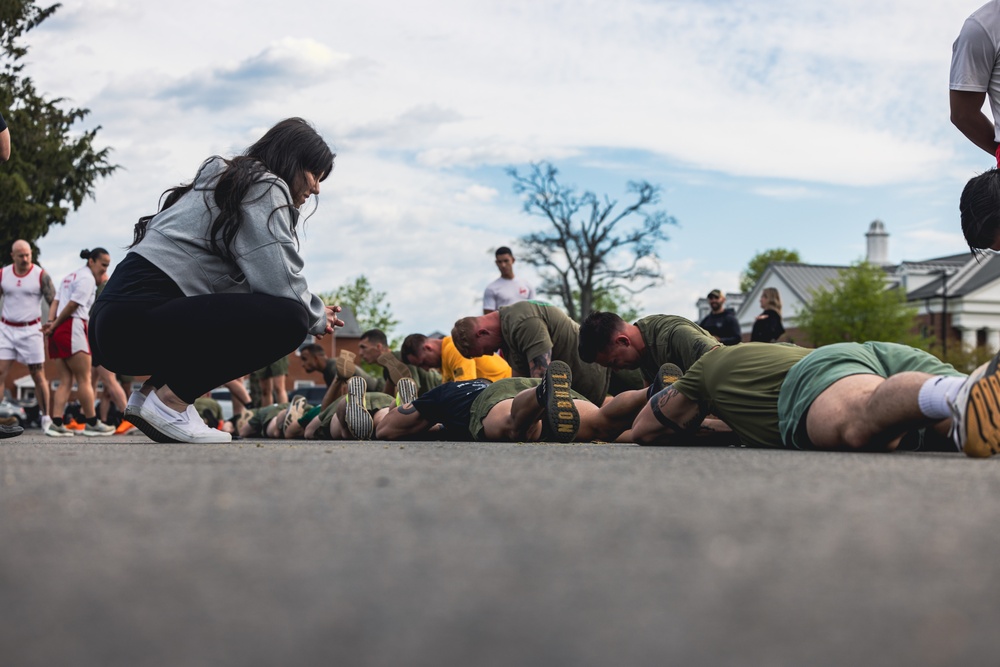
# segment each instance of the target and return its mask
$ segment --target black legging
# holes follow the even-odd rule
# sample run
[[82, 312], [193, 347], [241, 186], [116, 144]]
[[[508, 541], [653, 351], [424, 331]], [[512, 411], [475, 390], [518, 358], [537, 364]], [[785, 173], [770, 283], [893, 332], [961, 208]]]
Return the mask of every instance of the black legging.
[[89, 338], [94, 361], [115, 372], [128, 375], [150, 375], [149, 383], [158, 388], [166, 384], [181, 399], [189, 403], [214, 388], [265, 366], [295, 350], [308, 334], [308, 312], [295, 300], [259, 294], [212, 294], [159, 301], [97, 301], [90, 319]]

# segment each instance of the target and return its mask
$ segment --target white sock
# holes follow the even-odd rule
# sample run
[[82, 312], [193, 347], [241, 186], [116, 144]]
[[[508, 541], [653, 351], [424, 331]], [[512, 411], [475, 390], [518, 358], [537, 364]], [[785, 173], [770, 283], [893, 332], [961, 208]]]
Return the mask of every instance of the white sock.
[[959, 376], [936, 376], [926, 381], [921, 387], [918, 397], [918, 404], [922, 414], [931, 419], [943, 419], [951, 416], [949, 402], [954, 400], [967, 378]]

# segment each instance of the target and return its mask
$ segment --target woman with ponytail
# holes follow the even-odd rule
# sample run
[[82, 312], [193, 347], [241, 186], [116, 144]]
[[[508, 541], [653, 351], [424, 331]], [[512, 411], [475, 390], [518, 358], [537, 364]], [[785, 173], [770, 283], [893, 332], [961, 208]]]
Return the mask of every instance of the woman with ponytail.
[[[52, 395], [50, 409], [52, 422], [45, 430], [46, 435], [60, 437], [72, 436], [77, 432], [85, 436], [112, 435], [115, 429], [99, 421], [96, 415], [93, 388], [91, 384], [91, 348], [88, 341], [88, 323], [90, 310], [94, 303], [97, 284], [103, 281], [110, 263], [109, 252], [103, 248], [83, 249], [79, 255], [87, 264], [63, 279], [50, 306], [49, 320], [41, 329], [48, 340], [49, 358], [57, 362], [57, 377], [59, 384]], [[63, 423], [65, 407], [75, 379], [77, 386], [77, 395], [85, 421], [84, 429], [77, 431], [67, 428]]]
[[310, 195], [319, 195], [320, 184], [332, 172], [334, 153], [310, 124], [297, 117], [279, 122], [242, 154], [230, 159], [214, 156], [201, 165], [192, 183], [167, 190], [159, 213], [139, 219], [129, 253], [117, 268], [96, 305], [90, 339], [98, 362], [116, 373], [151, 376], [129, 399], [126, 418], [159, 442], [229, 442], [230, 434], [207, 427], [192, 406], [195, 399], [218, 386], [263, 367], [296, 349], [309, 333], [321, 337], [344, 323], [335, 316], [340, 306], [326, 306], [307, 286], [297, 238], [300, 209]]

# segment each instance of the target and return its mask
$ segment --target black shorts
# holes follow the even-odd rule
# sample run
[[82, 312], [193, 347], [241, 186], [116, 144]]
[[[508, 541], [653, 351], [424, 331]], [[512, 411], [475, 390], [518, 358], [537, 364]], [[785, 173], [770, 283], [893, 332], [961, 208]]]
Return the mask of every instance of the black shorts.
[[457, 440], [471, 440], [469, 429], [470, 412], [473, 401], [491, 384], [489, 380], [483, 379], [470, 380], [444, 383], [428, 391], [413, 401], [413, 405], [423, 418], [433, 423], [439, 423], [444, 425], [446, 438]]

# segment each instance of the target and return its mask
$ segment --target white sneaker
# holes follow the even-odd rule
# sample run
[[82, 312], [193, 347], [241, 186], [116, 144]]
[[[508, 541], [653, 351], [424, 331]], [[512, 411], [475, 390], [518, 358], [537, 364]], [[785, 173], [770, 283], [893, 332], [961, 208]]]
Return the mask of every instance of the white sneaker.
[[952, 437], [958, 448], [971, 457], [980, 458], [990, 457], [1000, 452], [1000, 375], [997, 370], [1000, 363], [1000, 353], [990, 361], [976, 369], [967, 379], [950, 405], [952, 413]]
[[231, 434], [208, 427], [199, 416], [193, 405], [188, 405], [184, 413], [178, 412], [166, 406], [158, 397], [155, 392], [151, 392], [146, 398], [140, 410], [141, 419], [148, 425], [160, 433], [181, 442], [201, 444], [231, 442]]
[[148, 437], [154, 441], [160, 443], [171, 443], [179, 441], [160, 432], [148, 424], [141, 416], [141, 409], [147, 397], [137, 390], [130, 393], [126, 408], [123, 414], [124, 420], [135, 426]]
[[76, 432], [61, 425], [56, 425], [50, 421], [48, 427], [44, 430], [44, 434], [51, 437], [73, 437]]
[[91, 426], [89, 423], [85, 423], [83, 430], [79, 431], [81, 435], [90, 437], [99, 436], [106, 436], [114, 434], [115, 428], [102, 422], [98, 419], [95, 425]]

